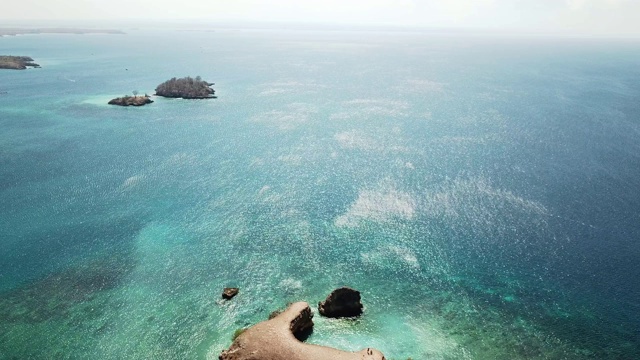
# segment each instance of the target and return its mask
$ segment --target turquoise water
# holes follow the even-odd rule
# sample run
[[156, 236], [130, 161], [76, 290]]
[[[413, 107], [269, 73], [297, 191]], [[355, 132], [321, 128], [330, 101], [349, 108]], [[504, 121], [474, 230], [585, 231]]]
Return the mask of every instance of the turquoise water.
[[[128, 31], [127, 35], [43, 35], [0, 38], [0, 53], [31, 56], [44, 68], [0, 73], [0, 359], [185, 358], [213, 359], [230, 344], [233, 331], [265, 319], [269, 313], [293, 301], [319, 302], [335, 287], [347, 285], [362, 291], [365, 315], [354, 322], [319, 318], [309, 342], [353, 350], [376, 346], [390, 359], [640, 359], [640, 149], [640, 42], [478, 37], [446, 34], [314, 31], [218, 30], [214, 32]], [[191, 74], [216, 83], [217, 100], [158, 99], [144, 108], [109, 107], [107, 100], [136, 90], [151, 93], [162, 80]], [[240, 286], [240, 295], [227, 304], [218, 299], [224, 286]]]

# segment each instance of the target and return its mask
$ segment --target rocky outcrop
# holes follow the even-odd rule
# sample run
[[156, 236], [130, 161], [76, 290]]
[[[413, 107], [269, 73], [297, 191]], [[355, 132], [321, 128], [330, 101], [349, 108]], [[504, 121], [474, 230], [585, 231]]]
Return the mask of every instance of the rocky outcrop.
[[257, 324], [247, 329], [235, 339], [230, 348], [226, 350], [219, 356], [219, 360], [385, 360], [384, 355], [377, 350], [368, 348], [358, 352], [349, 352], [322, 346], [303, 343], [296, 338], [313, 327], [312, 314], [310, 307], [306, 302], [298, 302], [289, 306], [285, 311], [271, 319]]
[[239, 292], [239, 288], [224, 288], [222, 295], [223, 298], [227, 300], [229, 300], [236, 296]]
[[108, 102], [109, 105], [130, 106], [142, 106], [148, 104], [153, 103], [149, 96], [145, 95], [146, 96], [126, 96], [119, 98], [113, 99]]
[[361, 315], [363, 311], [363, 306], [361, 302], [361, 297], [359, 292], [353, 289], [347, 287], [343, 287], [335, 290], [329, 294], [325, 301], [319, 303], [318, 308], [319, 312], [322, 316], [334, 318], [349, 317], [353, 317]]
[[195, 78], [188, 77], [182, 78], [173, 78], [164, 82], [156, 87], [156, 95], [169, 98], [198, 99], [208, 99], [215, 98], [215, 90], [210, 87], [215, 84], [202, 80], [200, 76], [199, 76]]
[[22, 70], [27, 69], [27, 67], [39, 68], [41, 66], [33, 62], [34, 61], [31, 57], [23, 56], [0, 56], [0, 69]]

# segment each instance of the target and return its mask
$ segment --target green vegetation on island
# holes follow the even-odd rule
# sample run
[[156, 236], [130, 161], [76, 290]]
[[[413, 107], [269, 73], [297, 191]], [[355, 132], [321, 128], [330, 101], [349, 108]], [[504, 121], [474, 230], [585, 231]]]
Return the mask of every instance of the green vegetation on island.
[[133, 96], [128, 95], [110, 100], [108, 103], [109, 105], [128, 106], [141, 106], [155, 102], [149, 98], [151, 97], [146, 94], [143, 96], [138, 96], [138, 91], [133, 91]]
[[31, 57], [23, 56], [0, 56], [0, 69], [4, 69], [21, 70], [27, 69], [27, 67], [31, 67], [38, 68], [41, 66], [33, 62], [34, 61]]
[[159, 96], [171, 98], [200, 99], [215, 98], [214, 94], [215, 90], [210, 87], [215, 84], [202, 80], [200, 76], [195, 77], [197, 78], [186, 77], [177, 79], [175, 77], [157, 86], [156, 90], [156, 95]]

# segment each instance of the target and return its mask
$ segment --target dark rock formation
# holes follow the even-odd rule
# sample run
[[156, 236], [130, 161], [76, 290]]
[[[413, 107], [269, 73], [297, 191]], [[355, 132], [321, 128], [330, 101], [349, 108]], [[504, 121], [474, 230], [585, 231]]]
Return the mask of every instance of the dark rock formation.
[[27, 69], [27, 67], [31, 67], [38, 68], [41, 66], [33, 62], [34, 61], [31, 57], [23, 56], [0, 56], [0, 69], [4, 69], [21, 70]]
[[349, 352], [327, 347], [302, 343], [296, 337], [312, 329], [313, 325], [311, 309], [306, 302], [297, 302], [288, 307], [285, 311], [271, 319], [257, 324], [243, 332], [234, 340], [230, 348], [226, 350], [219, 356], [219, 360], [385, 360], [384, 355], [377, 350], [368, 348], [358, 352]]
[[269, 318], [268, 316], [268, 320], [270, 320], [276, 317], [282, 313], [284, 311], [280, 309], [279, 309], [277, 310], [276, 310], [270, 313]]
[[119, 98], [113, 99], [107, 103], [110, 105], [129, 106], [142, 106], [148, 104], [153, 103], [149, 96], [145, 95], [146, 96], [126, 96]]
[[239, 288], [224, 288], [222, 295], [223, 298], [229, 300], [236, 296], [239, 292]]
[[204, 81], [199, 77], [194, 78], [188, 77], [177, 79], [175, 77], [157, 86], [156, 91], [156, 95], [159, 96], [173, 98], [196, 99], [205, 99], [214, 98], [215, 90], [210, 87], [215, 84]]
[[335, 289], [331, 294], [329, 294], [325, 301], [318, 303], [318, 310], [322, 316], [335, 318], [346, 317], [353, 317], [361, 315], [363, 311], [363, 306], [361, 302], [361, 297], [359, 292], [353, 289], [346, 287]]

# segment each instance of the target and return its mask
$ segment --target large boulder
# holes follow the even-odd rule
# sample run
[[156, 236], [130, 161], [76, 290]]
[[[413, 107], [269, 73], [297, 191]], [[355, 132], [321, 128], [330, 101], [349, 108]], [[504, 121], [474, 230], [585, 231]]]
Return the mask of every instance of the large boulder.
[[318, 305], [319, 312], [322, 316], [334, 318], [349, 317], [355, 317], [361, 315], [363, 311], [363, 307], [361, 300], [360, 292], [356, 290], [347, 287], [343, 287], [335, 290], [329, 294], [325, 301], [320, 302]]
[[298, 302], [291, 305], [283, 312], [271, 319], [257, 324], [249, 328], [238, 336], [229, 348], [219, 356], [219, 360], [385, 360], [384, 355], [377, 350], [369, 348], [356, 352], [349, 352], [323, 346], [302, 343], [296, 337], [313, 328], [312, 313], [310, 307], [306, 302]]
[[222, 295], [223, 298], [227, 300], [229, 300], [236, 296], [239, 292], [239, 288], [231, 288], [227, 287], [229, 288], [224, 288]]

